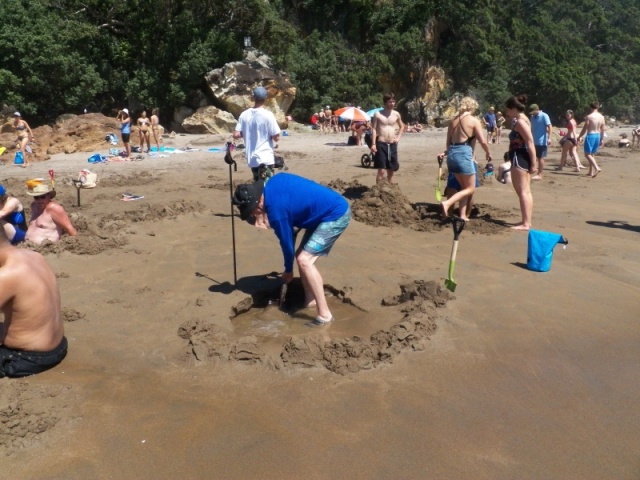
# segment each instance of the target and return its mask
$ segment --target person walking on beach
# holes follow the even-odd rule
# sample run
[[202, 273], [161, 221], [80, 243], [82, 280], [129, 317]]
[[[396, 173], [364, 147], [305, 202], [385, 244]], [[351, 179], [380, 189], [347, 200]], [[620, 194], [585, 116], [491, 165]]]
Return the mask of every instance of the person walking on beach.
[[505, 103], [506, 113], [513, 121], [513, 126], [509, 136], [509, 156], [512, 165], [511, 174], [512, 183], [519, 199], [522, 221], [511, 228], [515, 230], [530, 230], [532, 222], [533, 200], [530, 186], [531, 176], [537, 173], [537, 163], [536, 152], [532, 134], [530, 121], [524, 113], [528, 99], [527, 95], [511, 96]]
[[561, 154], [560, 165], [555, 169], [558, 171], [562, 171], [567, 162], [567, 155], [570, 154], [574, 161], [576, 166], [575, 171], [579, 173], [584, 166], [581, 164], [578, 153], [577, 144], [578, 146], [577, 125], [574, 116], [574, 112], [571, 110], [567, 110], [565, 116], [567, 123], [567, 131], [560, 143], [562, 149]]
[[484, 136], [482, 123], [473, 115], [478, 108], [478, 104], [472, 97], [464, 97], [460, 102], [457, 116], [453, 118], [448, 128], [446, 142], [446, 150], [441, 156], [447, 155], [447, 165], [449, 172], [453, 173], [461, 189], [449, 198], [440, 203], [441, 215], [447, 218], [449, 210], [456, 202], [460, 202], [460, 217], [468, 222], [472, 204], [472, 198], [476, 187], [477, 171], [474, 159], [474, 150], [476, 142], [480, 143], [485, 152], [487, 163], [492, 159], [487, 141]]
[[268, 94], [266, 89], [261, 86], [254, 89], [253, 94], [254, 106], [241, 113], [233, 134], [234, 139], [244, 139], [245, 153], [248, 165], [252, 170], [254, 181], [259, 179], [261, 174], [268, 178], [273, 177], [273, 167], [275, 162], [274, 149], [281, 132], [280, 128], [273, 113], [264, 107]]
[[543, 175], [544, 163], [544, 159], [547, 155], [548, 146], [551, 142], [552, 125], [549, 116], [541, 110], [537, 104], [531, 104], [529, 108], [532, 132], [536, 154], [538, 161], [538, 173], [532, 177], [532, 180], [541, 180]]
[[492, 105], [484, 116], [484, 120], [487, 131], [487, 141], [495, 144], [495, 137], [497, 125], [496, 122], [495, 108]]
[[585, 119], [583, 128], [578, 138], [579, 143], [584, 137], [584, 149], [585, 155], [590, 165], [587, 175], [594, 178], [599, 174], [601, 170], [598, 165], [594, 156], [598, 149], [604, 143], [605, 125], [605, 120], [602, 114], [598, 111], [600, 106], [598, 102], [593, 102], [590, 104], [591, 112]]
[[[321, 326], [332, 322], [334, 318], [329, 308], [325, 297], [322, 277], [315, 264], [319, 257], [328, 255], [334, 244], [349, 224], [351, 216], [351, 211], [348, 203], [344, 197], [333, 190], [305, 178], [292, 174], [282, 173], [273, 177], [266, 183], [261, 179], [251, 184], [243, 184], [236, 188], [232, 201], [239, 208], [241, 219], [261, 229], [272, 228], [279, 240], [284, 259], [284, 272], [281, 279], [288, 284], [293, 278], [293, 269], [294, 257], [297, 264], [305, 293], [305, 307], [315, 307], [317, 315], [308, 326]], [[305, 233], [296, 251], [294, 228], [305, 229]]]
[[502, 112], [498, 111], [496, 115], [496, 135], [495, 133], [496, 140], [495, 144], [501, 144], [501, 137], [503, 128], [506, 121], [505, 117], [503, 116]]
[[66, 356], [68, 345], [65, 337], [61, 307], [60, 294], [55, 275], [41, 254], [27, 249], [14, 247], [7, 237], [4, 229], [0, 228], [0, 308], [4, 316], [0, 338], [0, 377], [22, 377], [37, 374], [53, 367], [61, 362]]
[[128, 109], [124, 108], [118, 112], [116, 119], [121, 122], [121, 135], [123, 143], [125, 148], [126, 154], [126, 160], [129, 160], [131, 156], [130, 135], [131, 131], [131, 120]]
[[372, 122], [372, 142], [371, 151], [374, 156], [374, 164], [377, 169], [376, 183], [382, 182], [385, 178], [385, 170], [387, 175], [386, 180], [391, 184], [394, 173], [399, 170], [398, 151], [398, 144], [405, 129], [400, 114], [394, 109], [396, 102], [394, 93], [388, 93], [383, 96], [383, 103], [384, 105], [383, 110], [375, 112]]
[[33, 133], [29, 125], [22, 117], [20, 113], [16, 111], [13, 116], [14, 118], [13, 126], [17, 132], [17, 145], [23, 157], [23, 162], [22, 167], [25, 168], [31, 165], [30, 160], [30, 150], [28, 146], [29, 142], [33, 141]]

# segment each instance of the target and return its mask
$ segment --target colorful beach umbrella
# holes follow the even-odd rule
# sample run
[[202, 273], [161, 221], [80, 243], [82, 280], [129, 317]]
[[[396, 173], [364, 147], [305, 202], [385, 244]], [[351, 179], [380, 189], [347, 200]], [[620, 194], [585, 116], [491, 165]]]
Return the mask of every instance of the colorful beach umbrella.
[[334, 113], [343, 119], [347, 120], [356, 121], [369, 121], [370, 117], [367, 113], [360, 109], [356, 107], [345, 107], [335, 111]]
[[384, 107], [377, 107], [379, 108], [375, 108], [368, 111], [365, 113], [370, 116], [368, 117], [372, 117], [376, 114], [375, 113], [384, 109]]

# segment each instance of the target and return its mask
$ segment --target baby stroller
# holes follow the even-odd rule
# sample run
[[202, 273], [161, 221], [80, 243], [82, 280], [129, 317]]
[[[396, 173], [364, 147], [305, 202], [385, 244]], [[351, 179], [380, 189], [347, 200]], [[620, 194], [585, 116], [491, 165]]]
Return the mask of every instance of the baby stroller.
[[[361, 160], [361, 164], [363, 168], [368, 168], [372, 165], [373, 161], [373, 155], [370, 150], [369, 152], [362, 155]], [[372, 145], [372, 138], [371, 131], [367, 130], [365, 133], [364, 138], [366, 144], [369, 149], [371, 149]]]

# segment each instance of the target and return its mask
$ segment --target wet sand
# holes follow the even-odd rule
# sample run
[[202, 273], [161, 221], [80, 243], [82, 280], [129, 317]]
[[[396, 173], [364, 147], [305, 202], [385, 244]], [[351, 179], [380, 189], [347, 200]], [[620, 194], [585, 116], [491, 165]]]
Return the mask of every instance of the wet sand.
[[[639, 150], [604, 148], [598, 160], [603, 171], [596, 179], [553, 170], [559, 159], [558, 147], [551, 148], [543, 181], [534, 183], [534, 228], [563, 234], [570, 241], [567, 249], [557, 246], [549, 273], [526, 270], [527, 234], [508, 230], [520, 217], [513, 187], [487, 181], [476, 193], [477, 215], [461, 235], [455, 274], [458, 285], [454, 297], [433, 289], [445, 279], [453, 236], [451, 226], [435, 220], [436, 155], [444, 147], [444, 130], [403, 136], [396, 189], [375, 190], [375, 171], [359, 166], [364, 148], [346, 146], [346, 135], [325, 135], [293, 130], [279, 142], [291, 172], [337, 187], [362, 212], [336, 244], [330, 256], [317, 262], [342, 318], [326, 329], [306, 331], [297, 317], [259, 307], [232, 319], [239, 307], [279, 285], [269, 273], [282, 270], [282, 258], [276, 237], [235, 220], [238, 288], [234, 290], [228, 172], [221, 153], [195, 152], [128, 163], [86, 164], [89, 153], [57, 156], [28, 170], [0, 166], [0, 181], [18, 195], [23, 181], [55, 169], [58, 198], [81, 226], [79, 238], [40, 248], [57, 274], [62, 294], [70, 352], [62, 364], [49, 372], [23, 380], [0, 379], [0, 468], [21, 479], [154, 478], [294, 479], [369, 478], [509, 479], [514, 478], [632, 479], [640, 476], [640, 373], [640, 339], [638, 289], [640, 285]], [[80, 209], [70, 179], [87, 166], [99, 174], [98, 188], [82, 191]], [[223, 136], [178, 136], [167, 144], [204, 148], [224, 145]], [[251, 175], [238, 151], [234, 182], [248, 181]], [[248, 319], [274, 323], [267, 329], [247, 328]], [[145, 196], [141, 201], [121, 202], [124, 191]], [[490, 146], [495, 159], [501, 158], [507, 144]], [[412, 298], [400, 299], [402, 287], [418, 290]]]

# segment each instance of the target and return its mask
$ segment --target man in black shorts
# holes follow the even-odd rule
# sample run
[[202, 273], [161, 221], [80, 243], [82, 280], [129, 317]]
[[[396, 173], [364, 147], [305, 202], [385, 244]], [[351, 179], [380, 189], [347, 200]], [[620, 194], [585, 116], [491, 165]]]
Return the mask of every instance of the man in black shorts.
[[388, 174], [386, 179], [389, 183], [393, 183], [392, 178], [395, 172], [399, 169], [398, 154], [397, 149], [398, 143], [404, 131], [404, 125], [398, 112], [394, 110], [395, 104], [395, 97], [393, 93], [383, 95], [384, 106], [383, 110], [376, 112], [373, 118], [372, 129], [372, 142], [371, 151], [374, 155], [374, 165], [378, 170], [375, 182], [379, 183], [385, 179], [385, 172]]

